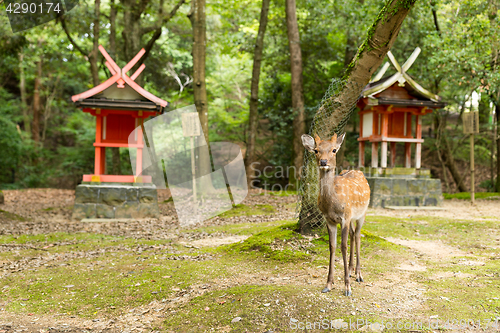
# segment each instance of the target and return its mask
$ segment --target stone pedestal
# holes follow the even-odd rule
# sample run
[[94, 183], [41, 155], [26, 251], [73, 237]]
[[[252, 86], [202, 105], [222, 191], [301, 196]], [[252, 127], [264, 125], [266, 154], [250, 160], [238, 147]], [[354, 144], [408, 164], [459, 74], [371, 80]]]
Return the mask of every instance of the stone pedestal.
[[153, 185], [121, 185], [117, 184], [107, 185], [89, 185], [83, 184], [77, 186], [75, 193], [75, 202], [72, 216], [74, 220], [81, 220], [85, 218], [104, 218], [108, 219], [129, 218], [144, 218], [151, 217], [155, 218], [159, 217], [159, 212], [156, 187]]
[[366, 168], [364, 172], [370, 186], [371, 194], [370, 207], [403, 206], [440, 206], [443, 200], [440, 179], [431, 179], [429, 170], [422, 169], [402, 168], [370, 169]]

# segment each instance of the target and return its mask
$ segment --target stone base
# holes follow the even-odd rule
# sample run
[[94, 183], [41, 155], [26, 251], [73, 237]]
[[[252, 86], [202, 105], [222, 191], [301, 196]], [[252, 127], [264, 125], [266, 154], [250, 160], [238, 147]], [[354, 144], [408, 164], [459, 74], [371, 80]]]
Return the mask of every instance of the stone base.
[[440, 179], [404, 177], [371, 177], [367, 176], [371, 191], [370, 207], [401, 206], [440, 206], [443, 200]]
[[87, 218], [104, 218], [109, 219], [136, 218], [159, 217], [159, 212], [156, 187], [153, 185], [136, 186], [130, 185], [93, 185], [83, 184], [77, 186], [75, 193], [75, 202], [72, 216], [74, 220], [81, 220]]

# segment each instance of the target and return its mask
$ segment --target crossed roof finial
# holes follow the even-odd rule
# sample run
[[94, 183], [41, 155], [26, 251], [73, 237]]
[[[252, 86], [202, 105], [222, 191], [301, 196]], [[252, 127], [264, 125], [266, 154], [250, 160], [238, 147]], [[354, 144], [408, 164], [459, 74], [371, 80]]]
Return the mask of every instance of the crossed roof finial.
[[106, 60], [105, 64], [113, 76], [109, 78], [104, 82], [83, 93], [72, 96], [72, 101], [75, 102], [95, 95], [103, 91], [116, 83], [118, 88], [125, 88], [125, 83], [128, 85], [142, 96], [158, 105], [164, 107], [168, 106], [168, 102], [161, 99], [148, 92], [136, 83], [134, 82], [144, 69], [146, 65], [142, 64], [130, 77], [127, 74], [146, 52], [143, 47], [133, 59], [122, 68], [120, 68], [106, 51], [102, 45], [99, 45], [99, 49]]
[[[406, 82], [414, 89], [431, 100], [437, 102], [441, 100], [439, 96], [425, 89], [412, 79], [407, 73], [408, 70], [415, 61], [421, 51], [421, 50], [418, 46], [402, 66], [398, 63], [393, 54], [389, 51], [387, 55], [390, 61], [397, 71], [398, 72], [394, 74], [381, 84], [369, 88], [363, 92], [363, 96], [371, 96], [379, 93], [391, 86], [397, 81], [399, 86], [404, 86]], [[374, 82], [379, 81], [383, 77], [389, 66], [388, 61], [370, 82]]]

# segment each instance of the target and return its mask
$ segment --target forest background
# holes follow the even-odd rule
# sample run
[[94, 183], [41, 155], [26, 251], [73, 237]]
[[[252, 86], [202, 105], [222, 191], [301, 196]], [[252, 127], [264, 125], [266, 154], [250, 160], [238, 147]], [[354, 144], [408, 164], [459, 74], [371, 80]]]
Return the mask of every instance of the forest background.
[[[138, 80], [145, 89], [171, 103], [170, 110], [194, 104], [193, 81], [193, 5], [184, 1], [80, 0], [79, 5], [62, 18], [23, 32], [12, 33], [4, 10], [0, 16], [0, 188], [50, 187], [73, 188], [81, 181], [83, 174], [93, 172], [95, 124], [93, 117], [76, 108], [70, 100], [71, 96], [87, 90], [111, 76], [96, 46], [102, 44], [121, 67], [126, 64], [143, 46], [146, 50], [145, 70]], [[424, 139], [422, 165], [442, 180], [444, 192], [469, 191], [469, 140], [462, 130], [461, 113], [473, 110], [480, 113], [480, 132], [476, 137], [476, 191], [500, 191], [500, 162], [498, 158], [500, 147], [498, 108], [500, 104], [500, 4], [494, 0], [417, 1], [406, 18], [391, 51], [402, 64], [417, 46], [423, 50], [408, 73], [424, 87], [442, 97], [449, 105], [424, 118]], [[276, 171], [294, 164], [298, 152], [293, 145], [301, 128], [308, 129], [320, 102], [332, 79], [341, 78], [385, 2], [372, 0], [297, 1], [295, 10], [301, 52], [304, 125], [297, 127], [298, 111], [292, 104], [292, 76], [290, 48], [290, 15], [286, 15], [286, 0], [270, 1], [263, 43], [257, 118], [255, 134], [255, 160], [260, 170], [269, 165]], [[229, 1], [208, 1], [203, 5], [206, 17], [206, 61], [206, 80], [209, 136], [211, 141], [237, 142], [245, 153], [249, 140], [249, 117], [252, 71], [262, 7], [262, 1]], [[347, 135], [342, 166], [357, 166], [359, 118], [355, 112], [346, 127]], [[131, 174], [128, 150], [121, 148], [107, 154], [108, 169], [116, 174]], [[257, 184], [287, 184], [290, 180], [286, 173], [271, 171], [260, 175]]]

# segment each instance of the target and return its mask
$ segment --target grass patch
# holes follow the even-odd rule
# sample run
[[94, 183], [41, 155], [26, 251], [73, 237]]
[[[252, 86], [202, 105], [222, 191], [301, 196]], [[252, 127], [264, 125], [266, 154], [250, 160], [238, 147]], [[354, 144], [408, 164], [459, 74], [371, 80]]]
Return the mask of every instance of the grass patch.
[[[444, 199], [448, 199], [448, 200], [452, 199], [467, 200], [471, 200], [471, 196], [470, 192], [460, 192], [458, 193], [443, 193], [443, 195]], [[476, 192], [475, 195], [475, 199], [479, 199], [496, 198], [500, 199], [500, 193], [492, 192]]]
[[222, 214], [218, 215], [223, 218], [229, 218], [237, 216], [241, 216], [262, 215], [268, 215], [273, 213], [276, 211], [272, 205], [263, 205], [259, 204], [250, 206], [242, 204], [238, 204], [230, 210], [222, 213]]

